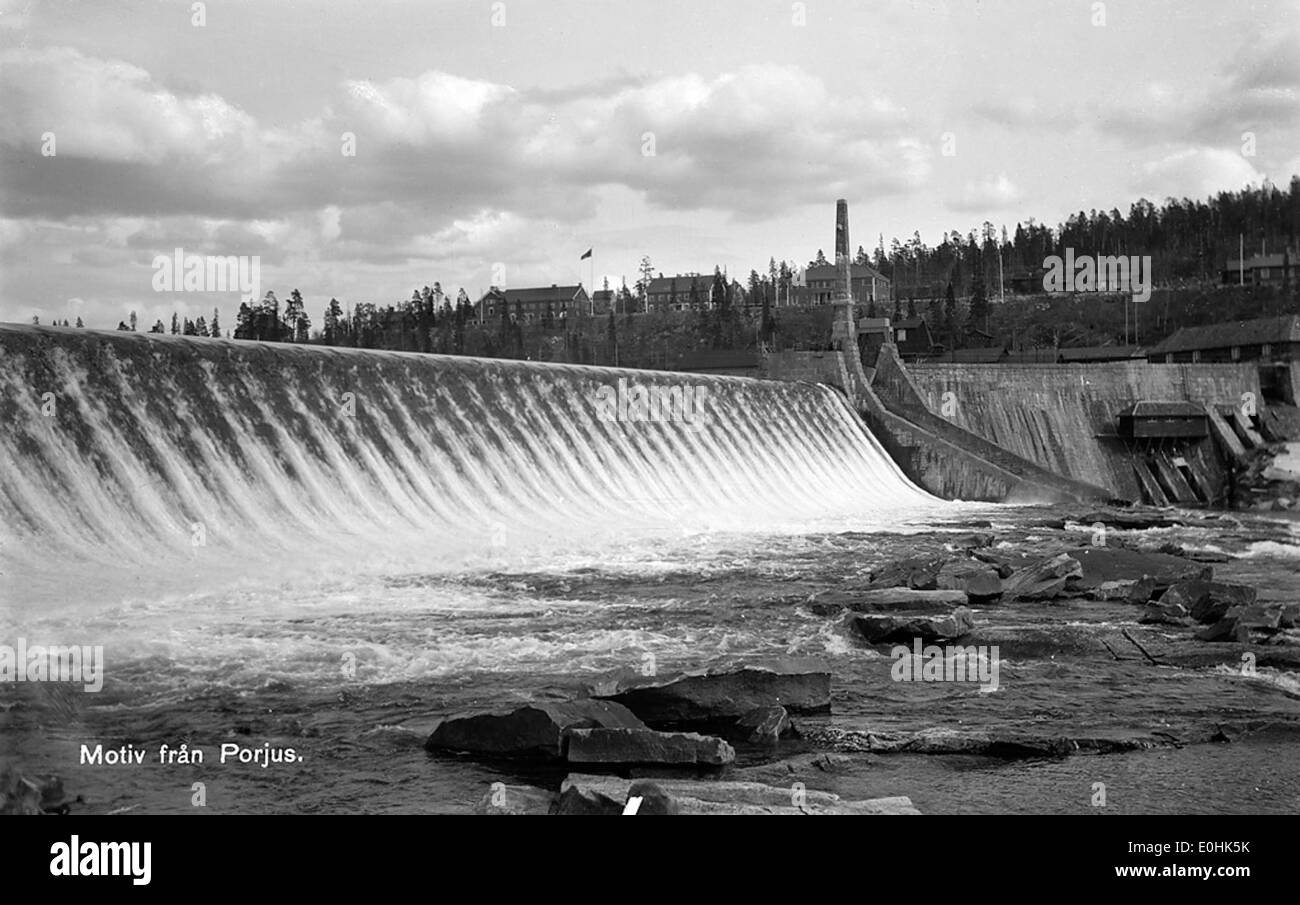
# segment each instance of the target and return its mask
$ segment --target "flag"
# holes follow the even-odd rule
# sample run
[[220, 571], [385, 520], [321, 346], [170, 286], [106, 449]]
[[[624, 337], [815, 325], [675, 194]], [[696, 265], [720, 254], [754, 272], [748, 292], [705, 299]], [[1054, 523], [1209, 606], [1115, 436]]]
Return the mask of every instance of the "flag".
[[585, 253], [581, 255], [580, 260], [583, 260], [592, 257], [593, 250], [589, 248]]

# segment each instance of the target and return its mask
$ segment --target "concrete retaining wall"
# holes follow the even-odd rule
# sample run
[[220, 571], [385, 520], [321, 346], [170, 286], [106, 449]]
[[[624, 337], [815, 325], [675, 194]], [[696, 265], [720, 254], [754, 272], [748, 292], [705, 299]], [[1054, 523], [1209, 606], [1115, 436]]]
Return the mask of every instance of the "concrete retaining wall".
[[912, 383], [931, 413], [1058, 474], [1107, 488], [1115, 496], [1140, 500], [1140, 489], [1127, 452], [1114, 436], [1117, 411], [1138, 400], [1186, 400], [1201, 403], [1239, 404], [1243, 393], [1260, 394], [1257, 368], [1250, 364], [1150, 364], [1137, 362], [1078, 365], [1004, 365], [914, 364], [907, 369]]

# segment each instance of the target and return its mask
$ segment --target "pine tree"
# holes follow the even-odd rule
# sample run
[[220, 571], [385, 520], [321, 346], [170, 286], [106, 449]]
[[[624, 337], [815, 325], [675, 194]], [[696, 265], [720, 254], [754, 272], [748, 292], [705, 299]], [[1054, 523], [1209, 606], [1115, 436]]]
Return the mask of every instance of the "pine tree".
[[137, 329], [137, 317], [136, 313], [133, 309], [129, 314], [129, 328], [131, 332], [135, 332]]
[[174, 312], [172, 317], [171, 326], [171, 334], [176, 335], [180, 334], [181, 330], [181, 326], [178, 313]]
[[212, 319], [210, 323], [209, 335], [214, 338], [221, 338], [221, 333], [219, 323], [219, 314], [218, 309], [214, 307], [213, 312]]

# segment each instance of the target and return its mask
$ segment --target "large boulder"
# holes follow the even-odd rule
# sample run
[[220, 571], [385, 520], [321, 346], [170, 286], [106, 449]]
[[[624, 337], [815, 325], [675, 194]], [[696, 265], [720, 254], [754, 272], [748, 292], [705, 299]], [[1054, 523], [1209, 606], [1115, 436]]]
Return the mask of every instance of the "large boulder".
[[1072, 579], [1079, 579], [1083, 574], [1080, 563], [1069, 554], [1063, 553], [1052, 557], [1044, 558], [1031, 565], [1016, 572], [1004, 583], [1003, 590], [1006, 597], [1016, 600], [1050, 600], [1065, 593], [1067, 584]]
[[962, 590], [916, 590], [903, 587], [859, 590], [846, 602], [849, 610], [860, 612], [895, 611], [943, 612], [968, 603], [967, 594]]
[[872, 572], [870, 586], [874, 588], [887, 588], [904, 587], [916, 590], [934, 590], [938, 588], [938, 575], [945, 561], [944, 557], [922, 557], [902, 560], [890, 563]]
[[1196, 621], [1206, 624], [1215, 623], [1224, 618], [1230, 609], [1237, 606], [1248, 606], [1256, 601], [1256, 589], [1248, 586], [1201, 580], [1193, 580], [1175, 583], [1162, 595], [1162, 601], [1181, 605]]
[[596, 700], [581, 700], [572, 702], [537, 702], [513, 709], [460, 715], [441, 721], [424, 744], [429, 751], [447, 750], [506, 757], [544, 757], [560, 759], [564, 756], [565, 734], [571, 730], [596, 728], [617, 729], [645, 729], [645, 724], [629, 709], [615, 702]]
[[1116, 546], [1090, 546], [1071, 550], [1069, 556], [1078, 562], [1083, 574], [1071, 581], [1069, 589], [1073, 592], [1083, 592], [1080, 596], [1105, 582], [1129, 580], [1134, 581], [1148, 577], [1154, 581], [1153, 596], [1159, 596], [1166, 588], [1180, 581], [1212, 578], [1213, 567], [1168, 554], [1138, 551]]
[[645, 728], [628, 729], [575, 729], [568, 732], [566, 758], [570, 763], [583, 764], [683, 764], [721, 766], [735, 761], [735, 751], [728, 743], [718, 738], [691, 733], [667, 733]]
[[566, 783], [563, 787], [553, 814], [568, 816], [604, 816], [623, 815], [624, 803], [598, 791], [585, 788], [579, 785]]
[[851, 614], [847, 617], [848, 627], [856, 634], [871, 644], [905, 643], [919, 637], [924, 642], [938, 642], [960, 638], [973, 630], [974, 624], [971, 611], [963, 606], [949, 613], [932, 615], [872, 614]]
[[830, 669], [823, 660], [783, 658], [764, 662], [682, 673], [662, 677], [622, 676], [610, 687], [597, 687], [592, 696], [622, 704], [650, 725], [668, 725], [732, 723], [738, 718], [759, 707], [782, 705], [790, 711], [803, 713], [824, 712], [830, 710]]
[[[660, 793], [671, 799], [678, 813], [688, 815], [914, 815], [919, 813], [907, 797], [847, 801], [832, 793], [806, 789], [802, 783], [785, 787], [768, 785], [756, 782], [738, 782], [656, 779], [654, 785]], [[581, 793], [589, 800], [624, 802], [632, 795], [643, 791], [645, 781], [623, 779], [618, 777], [571, 774], [562, 782], [562, 796]]]
[[1164, 599], [1147, 603], [1143, 614], [1139, 620], [1140, 624], [1160, 624], [1180, 626], [1188, 626], [1193, 623], [1187, 611], [1180, 603], [1165, 601]]

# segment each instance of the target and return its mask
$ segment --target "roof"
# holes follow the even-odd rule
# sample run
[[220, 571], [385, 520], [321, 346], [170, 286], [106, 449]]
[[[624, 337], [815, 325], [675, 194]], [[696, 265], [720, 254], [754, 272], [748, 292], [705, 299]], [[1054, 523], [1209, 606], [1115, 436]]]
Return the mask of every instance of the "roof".
[[647, 289], [647, 294], [666, 294], [671, 292], [675, 281], [676, 292], [683, 297], [689, 296], [692, 284], [698, 285], [700, 292], [706, 294], [710, 291], [714, 277], [713, 274], [686, 274], [670, 277], [656, 277], [651, 280]]
[[894, 329], [919, 329], [927, 326], [924, 317], [918, 317], [914, 318], [907, 318], [901, 319], [894, 323]]
[[1183, 328], [1148, 350], [1148, 357], [1183, 351], [1215, 349], [1280, 342], [1300, 342], [1300, 316], [1294, 315], [1280, 316]]
[[573, 300], [584, 289], [580, 284], [575, 285], [527, 288], [502, 290], [496, 289], [489, 290], [487, 294], [502, 297], [509, 303], [527, 303], [568, 302]]
[[1183, 401], [1139, 401], [1119, 411], [1116, 417], [1157, 418], [1183, 418], [1206, 417], [1206, 412], [1203, 406], [1195, 403]]
[[[838, 269], [834, 263], [828, 263], [807, 268], [805, 272], [805, 279], [812, 280], [834, 280], [837, 276]], [[872, 267], [855, 263], [850, 265], [851, 279], [855, 280], [873, 278], [889, 282], [888, 278]]]
[[598, 290], [591, 295], [594, 301], [606, 301], [611, 300], [614, 296], [614, 290]]
[[1059, 349], [1059, 357], [1061, 362], [1079, 362], [1124, 360], [1143, 357], [1143, 350], [1137, 346], [1115, 345], [1068, 348]]

